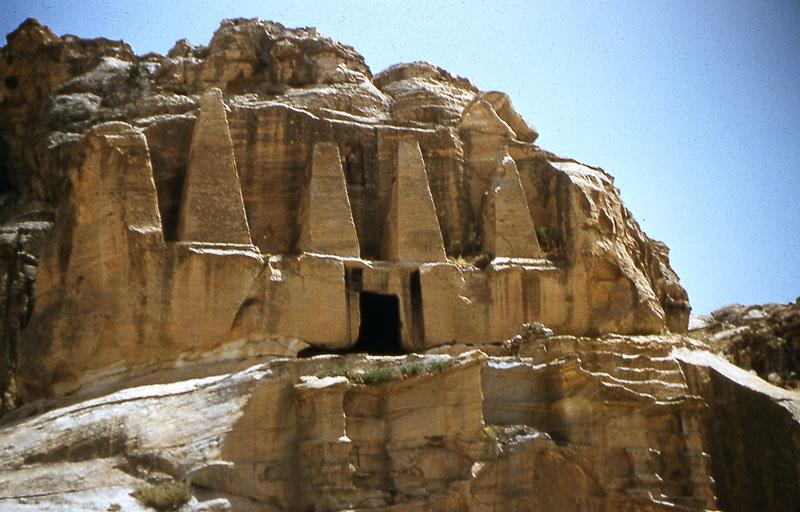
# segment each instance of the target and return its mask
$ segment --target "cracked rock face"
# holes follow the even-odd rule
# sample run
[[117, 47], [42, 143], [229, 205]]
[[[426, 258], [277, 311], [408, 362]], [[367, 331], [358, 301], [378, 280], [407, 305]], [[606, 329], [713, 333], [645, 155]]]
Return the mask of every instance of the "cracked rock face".
[[[357, 51], [308, 29], [288, 29], [275, 22], [224, 20], [206, 48], [179, 41], [167, 55], [136, 56], [124, 42], [56, 35], [33, 19], [23, 22], [0, 51], [0, 388], [5, 419], [0, 428], [0, 506], [18, 510], [140, 510], [145, 505], [130, 493], [144, 483], [189, 478], [191, 498], [182, 510], [613, 510], [734, 509], [749, 498], [774, 510], [796, 510], [798, 473], [797, 397], [749, 378], [686, 337], [689, 301], [668, 261], [668, 248], [644, 235], [606, 172], [536, 147], [537, 132], [503, 92], [478, 90], [471, 82], [425, 62], [398, 64], [374, 76]], [[758, 457], [759, 444], [736, 441], [750, 436], [776, 447], [776, 461], [748, 466], [741, 457]], [[758, 484], [741, 491], [741, 479], [769, 480], [780, 468], [786, 485]], [[761, 413], [784, 426], [777, 436], [758, 417]]]

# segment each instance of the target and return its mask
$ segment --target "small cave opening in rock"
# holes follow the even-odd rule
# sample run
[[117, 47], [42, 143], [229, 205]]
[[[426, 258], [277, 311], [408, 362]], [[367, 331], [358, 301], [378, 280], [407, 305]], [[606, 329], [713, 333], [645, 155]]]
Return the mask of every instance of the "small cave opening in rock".
[[299, 352], [297, 357], [310, 357], [322, 354], [340, 354], [363, 353], [374, 355], [399, 355], [407, 353], [401, 348], [401, 328], [399, 300], [396, 295], [381, 294], [369, 292], [361, 292], [359, 306], [361, 319], [357, 341], [352, 347], [341, 351], [326, 350], [316, 347], [309, 347]]
[[22, 173], [15, 173], [12, 167], [10, 155], [10, 149], [5, 140], [0, 139], [0, 195], [3, 195], [11, 193], [17, 189], [14, 176]]
[[354, 352], [364, 352], [376, 355], [395, 355], [404, 353], [401, 346], [399, 299], [396, 295], [388, 295], [366, 292], [360, 292], [360, 313], [361, 319], [358, 338], [356, 343], [350, 350]]

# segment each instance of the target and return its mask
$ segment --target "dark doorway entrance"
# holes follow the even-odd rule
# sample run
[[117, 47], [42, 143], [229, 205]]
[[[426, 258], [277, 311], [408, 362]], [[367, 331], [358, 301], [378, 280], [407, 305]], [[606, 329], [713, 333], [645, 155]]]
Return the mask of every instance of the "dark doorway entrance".
[[377, 355], [391, 355], [404, 353], [400, 345], [401, 336], [400, 329], [400, 322], [399, 301], [397, 296], [365, 292], [360, 292], [360, 315], [361, 319], [358, 338], [356, 344], [349, 350], [353, 352], [364, 352]]
[[333, 351], [311, 346], [298, 352], [298, 357], [304, 358], [327, 353], [338, 353], [342, 354], [355, 353], [365, 353], [373, 355], [401, 355], [405, 353], [400, 344], [401, 340], [399, 302], [397, 295], [389, 295], [366, 292], [361, 292], [359, 296], [360, 324], [357, 342], [351, 347], [341, 351]]

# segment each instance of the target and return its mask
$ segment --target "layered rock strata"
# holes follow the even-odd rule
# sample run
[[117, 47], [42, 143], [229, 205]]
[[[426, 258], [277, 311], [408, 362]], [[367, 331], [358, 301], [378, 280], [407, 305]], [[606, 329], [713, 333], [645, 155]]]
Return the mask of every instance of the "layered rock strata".
[[229, 354], [292, 355], [305, 346], [339, 350], [364, 344], [362, 312], [390, 319], [394, 333], [371, 350], [385, 352], [416, 351], [454, 342], [477, 344], [510, 337], [523, 322], [540, 321], [561, 334], [650, 333], [685, 330], [689, 310], [685, 292], [668, 264], [665, 247], [644, 235], [621, 202], [608, 173], [550, 154], [534, 145], [537, 134], [502, 93], [478, 91], [470, 82], [426, 63], [400, 64], [374, 77], [358, 53], [309, 29], [289, 30], [278, 24], [251, 20], [225, 20], [206, 49], [181, 42], [167, 55], [134, 56], [125, 43], [57, 36], [31, 19], [11, 35], [1, 53], [4, 175], [14, 215], [25, 217], [35, 207], [55, 213], [50, 242], [35, 255], [40, 269], [34, 298], [37, 304], [23, 340], [3, 342], [14, 351], [19, 394], [33, 396], [64, 393], [99, 374], [199, 357], [211, 350]]
[[[103, 510], [116, 504], [124, 510], [144, 510], [130, 493], [145, 480], [191, 479], [193, 498], [186, 510], [340, 510], [576, 510], [756, 510], [794, 510], [798, 507], [799, 397], [753, 378], [742, 380], [742, 371], [688, 339], [672, 336], [583, 338], [557, 336], [517, 341], [492, 349], [518, 356], [490, 356], [478, 351], [449, 355], [386, 357], [355, 355], [283, 360], [189, 380], [179, 380], [180, 369], [162, 373], [149, 381], [169, 383], [140, 385], [142, 378], [98, 383], [90, 400], [80, 396], [47, 404], [48, 412], [26, 419], [33, 407], [22, 407], [0, 429], [0, 475], [5, 483], [0, 498], [5, 510]], [[724, 430], [733, 428], [750, 440], [765, 413], [783, 428], [755, 442], [734, 442]], [[790, 451], [784, 458], [769, 454], [772, 450]]]

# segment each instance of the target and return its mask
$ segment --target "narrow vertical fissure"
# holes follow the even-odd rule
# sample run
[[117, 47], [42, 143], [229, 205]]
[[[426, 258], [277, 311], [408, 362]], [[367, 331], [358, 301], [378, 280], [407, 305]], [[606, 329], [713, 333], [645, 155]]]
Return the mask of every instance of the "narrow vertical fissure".
[[415, 347], [425, 347], [424, 332], [424, 322], [420, 271], [417, 270], [409, 275], [409, 285], [411, 304], [411, 308], [410, 321], [411, 325], [410, 332], [411, 339], [409, 345]]
[[177, 231], [180, 207], [180, 199], [182, 194], [186, 169], [183, 167], [178, 169], [162, 183], [156, 183], [157, 187], [159, 208], [162, 221], [162, 225], [164, 240], [168, 242], [172, 242], [177, 241]]

